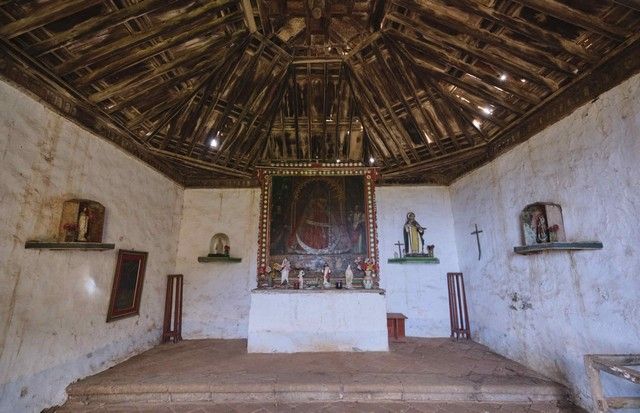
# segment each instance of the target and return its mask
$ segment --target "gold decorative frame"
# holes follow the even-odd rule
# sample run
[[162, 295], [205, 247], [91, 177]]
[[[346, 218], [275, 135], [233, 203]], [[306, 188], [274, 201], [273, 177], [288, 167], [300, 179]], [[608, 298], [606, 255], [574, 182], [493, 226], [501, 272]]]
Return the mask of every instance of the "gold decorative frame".
[[377, 215], [375, 197], [375, 184], [379, 176], [378, 168], [364, 166], [362, 163], [356, 162], [333, 163], [329, 162], [282, 162], [256, 168], [261, 190], [258, 243], [257, 270], [257, 279], [259, 284], [260, 276], [265, 273], [266, 269], [270, 262], [270, 253], [269, 249], [270, 241], [271, 203], [272, 177], [277, 176], [325, 177], [334, 176], [364, 176], [364, 180], [366, 244], [367, 257], [372, 258], [379, 264], [377, 225]]

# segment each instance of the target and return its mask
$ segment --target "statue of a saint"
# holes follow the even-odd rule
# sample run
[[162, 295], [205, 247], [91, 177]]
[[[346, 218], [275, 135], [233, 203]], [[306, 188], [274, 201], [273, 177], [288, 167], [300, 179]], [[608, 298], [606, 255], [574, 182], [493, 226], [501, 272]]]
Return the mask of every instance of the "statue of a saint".
[[304, 288], [304, 279], [305, 271], [301, 269], [298, 274], [298, 276], [299, 288], [302, 289]]
[[346, 287], [347, 289], [351, 289], [352, 288], [353, 280], [353, 276], [354, 276], [350, 263], [347, 267], [347, 268], [345, 271], [345, 277]]
[[289, 260], [285, 257], [282, 262], [280, 271], [281, 275], [281, 285], [288, 284], [288, 279], [289, 273], [291, 268]]
[[214, 246], [214, 248], [215, 254], [222, 255], [224, 252], [224, 246], [222, 242], [222, 238], [220, 237], [219, 237], [216, 242]]
[[89, 219], [88, 209], [85, 206], [80, 213], [78, 219], [78, 241], [87, 241], [87, 238]]
[[538, 243], [544, 243], [548, 242], [547, 226], [545, 218], [541, 214], [538, 218], [536, 229], [536, 239]]
[[324, 265], [323, 274], [323, 285], [325, 288], [329, 288], [331, 287], [330, 278], [331, 270], [327, 264]]
[[408, 255], [418, 255], [423, 254], [423, 250], [424, 242], [423, 235], [426, 228], [423, 227], [416, 221], [414, 212], [409, 212], [407, 215], [407, 219], [404, 226], [405, 254]]

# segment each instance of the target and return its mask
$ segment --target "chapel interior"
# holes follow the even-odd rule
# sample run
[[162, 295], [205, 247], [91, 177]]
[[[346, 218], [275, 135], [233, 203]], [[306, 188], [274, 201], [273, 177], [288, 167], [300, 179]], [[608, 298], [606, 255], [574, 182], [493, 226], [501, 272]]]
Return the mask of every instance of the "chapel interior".
[[640, 411], [640, 0], [0, 0], [0, 412], [507, 412], [511, 413]]

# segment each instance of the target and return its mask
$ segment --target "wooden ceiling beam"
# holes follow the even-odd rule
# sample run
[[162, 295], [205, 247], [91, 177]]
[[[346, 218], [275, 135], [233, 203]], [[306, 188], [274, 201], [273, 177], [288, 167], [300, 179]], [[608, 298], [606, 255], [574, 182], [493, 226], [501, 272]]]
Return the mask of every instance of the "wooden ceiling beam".
[[[236, 12], [214, 20], [204, 24], [191, 33], [185, 33], [159, 41], [150, 47], [136, 50], [132, 52], [121, 55], [116, 54], [108, 58], [101, 63], [100, 67], [77, 79], [76, 83], [81, 86], [86, 86], [129, 68], [167, 51], [176, 46], [190, 41], [193, 36], [198, 36], [224, 24], [240, 20], [240, 15]], [[244, 30], [237, 31], [230, 35], [225, 34], [215, 39], [206, 41], [205, 44], [211, 42], [212, 47], [223, 47], [225, 43], [232, 43], [247, 34]], [[196, 53], [195, 50], [190, 53]]]
[[90, 66], [118, 53], [124, 51], [130, 54], [132, 48], [159, 36], [166, 37], [165, 41], [174, 44], [179, 42], [170, 38], [176, 36], [192, 38], [196, 35], [192, 30], [203, 32], [204, 25], [210, 29], [236, 18], [242, 19], [242, 11], [237, 11], [207, 22], [201, 21], [209, 14], [217, 12], [224, 8], [237, 3], [237, 0], [215, 0], [188, 12], [154, 26], [149, 30], [122, 37], [114, 41], [93, 48], [85, 53], [69, 59], [56, 67], [56, 73], [67, 74], [80, 68]]
[[[471, 26], [467, 23], [473, 16], [459, 10], [441, 6], [437, 1], [428, 1], [428, 9], [421, 3], [411, 0], [394, 0], [395, 4], [405, 7], [422, 16], [426, 16], [429, 20], [445, 26], [459, 33], [464, 34], [478, 41], [483, 42], [531, 64], [572, 75], [579, 71], [576, 66], [556, 57], [552, 54], [540, 51], [534, 43], [525, 43], [502, 35], [498, 35], [478, 27]], [[466, 17], [467, 21], [460, 21], [460, 17]]]
[[[386, 131], [387, 136], [398, 150], [401, 157], [406, 164], [411, 164], [411, 161], [402, 144], [397, 138], [395, 133], [390, 129], [387, 126], [381, 111], [377, 105], [377, 101], [371, 93], [369, 87], [364, 82], [353, 66], [348, 63], [347, 64], [350, 70], [350, 79], [352, 79], [357, 89], [352, 88], [353, 94], [357, 96], [356, 91], [364, 96], [364, 102], [367, 102], [368, 106], [368, 111], [366, 107], [364, 111], [371, 119], [371, 123], [377, 127], [373, 118], [372, 113], [376, 113], [380, 120], [380, 124]], [[380, 136], [385, 136], [383, 132]], [[416, 150], [412, 147], [410, 148], [414, 150]]]
[[220, 48], [218, 41], [212, 44], [192, 51], [159, 66], [154, 67], [149, 71], [138, 73], [130, 77], [124, 77], [102, 89], [89, 95], [89, 99], [94, 102], [100, 102], [114, 97], [119, 95], [121, 96], [136, 90], [140, 86], [162, 76], [166, 76], [173, 72], [178, 72], [182, 70], [190, 70], [213, 56], [215, 61], [223, 59], [227, 54], [228, 50], [226, 47]]
[[18, 36], [43, 26], [53, 21], [56, 21], [79, 12], [102, 2], [101, 0], [59, 0], [52, 2], [48, 2], [42, 5], [24, 17], [0, 27], [0, 38], [11, 39]]
[[[367, 79], [372, 87], [368, 90], [374, 90], [378, 91], [378, 95], [391, 119], [391, 121], [411, 154], [416, 159], [420, 159], [415, 148], [415, 145], [411, 137], [397, 115], [390, 98], [391, 93], [388, 88], [389, 84], [384, 79], [380, 77], [378, 71], [374, 69], [374, 65], [366, 65], [361, 61], [361, 68], [365, 77], [360, 77], [361, 83], [367, 85]], [[384, 124], [384, 118], [381, 111], [378, 111]], [[377, 48], [377, 44], [373, 44], [371, 48]], [[373, 98], [372, 102], [377, 102], [377, 100]], [[389, 132], [393, 134], [393, 129]], [[398, 144], [402, 145], [401, 140]]]
[[[428, 150], [431, 156], [435, 154], [431, 147], [430, 142], [422, 132], [421, 127], [414, 117], [411, 109], [404, 95], [404, 84], [410, 80], [408, 79], [401, 80], [397, 77], [393, 69], [389, 67], [388, 63], [383, 56], [379, 48], [374, 47], [374, 52], [377, 62], [384, 72], [386, 77], [392, 80], [394, 84], [389, 89], [398, 101], [400, 101], [406, 112], [406, 116], [413, 125], [418, 134], [420, 139]], [[393, 51], [387, 48], [387, 52], [391, 55]]]
[[422, 173], [468, 161], [474, 158], [485, 156], [487, 150], [486, 145], [481, 145], [471, 148], [469, 148], [454, 152], [435, 158], [421, 161], [409, 166], [388, 168], [382, 171], [385, 178], [401, 177], [407, 174], [416, 173]]
[[[264, 39], [261, 39], [258, 48], [250, 59], [247, 65], [244, 66], [234, 83], [229, 83], [229, 89], [221, 92], [229, 97], [223, 113], [217, 119], [213, 130], [222, 135], [224, 126], [226, 122], [231, 120], [230, 115], [232, 110], [235, 106], [242, 93], [248, 90], [250, 79], [252, 79], [260, 59], [265, 50], [267, 43]], [[215, 163], [220, 157], [223, 149], [228, 147], [227, 140], [233, 136], [224, 134], [226, 135], [220, 142], [214, 156], [213, 162]], [[211, 151], [211, 147], [207, 147], [200, 155], [200, 159], [205, 160]], [[233, 77], [233, 72], [230, 76]]]
[[573, 8], [557, 0], [510, 0], [522, 5], [538, 11], [561, 20], [567, 23], [575, 25], [619, 42], [627, 37], [628, 33], [623, 29], [606, 23], [599, 18], [581, 11]]
[[[390, 50], [390, 54], [396, 67], [400, 69], [401, 74], [407, 81], [414, 101], [419, 113], [420, 113], [430, 138], [434, 141], [441, 153], [447, 153], [441, 141], [442, 138], [434, 121], [424, 107], [418, 96], [418, 93], [408, 69], [407, 68], [404, 60], [399, 57], [397, 47], [392, 40], [385, 36], [384, 39], [387, 46]], [[427, 137], [427, 145], [429, 143]]]
[[[536, 95], [522, 88], [522, 82], [514, 83], [512, 78], [501, 82], [498, 76], [490, 74], [485, 71], [480, 69], [457, 58], [450, 53], [448, 54], [426, 43], [408, 36], [395, 30], [388, 30], [384, 32], [396, 41], [400, 42], [427, 55], [429, 59], [439, 62], [443, 65], [451, 67], [466, 73], [469, 75], [479, 79], [490, 86], [501, 90], [505, 93], [510, 94], [518, 99], [531, 105], [535, 105], [539, 103], [541, 99]], [[417, 58], [418, 60], [423, 61], [423, 59]]]
[[178, 0], [143, 0], [143, 1], [133, 4], [121, 9], [102, 15], [97, 16], [84, 21], [62, 32], [53, 34], [51, 37], [40, 41], [26, 48], [28, 52], [37, 55], [41, 55], [45, 53], [49, 53], [61, 47], [65, 47], [75, 40], [85, 35], [109, 29], [152, 12], [162, 7], [166, 7]]
[[192, 156], [195, 146], [200, 143], [206, 145], [207, 138], [211, 135], [216, 123], [215, 113], [217, 109], [223, 94], [226, 90], [231, 81], [232, 75], [237, 69], [242, 59], [245, 47], [250, 43], [251, 36], [242, 42], [236, 45], [229, 53], [230, 58], [222, 60], [223, 64], [219, 69], [214, 71], [216, 74], [216, 87], [211, 99], [211, 103], [208, 108], [208, 112], [204, 116], [203, 120], [191, 139], [191, 144], [188, 152], [188, 156]]
[[615, 3], [622, 6], [629, 8], [633, 10], [640, 11], [640, 0], [611, 0]]
[[387, 14], [386, 19], [400, 24], [407, 29], [415, 31], [429, 38], [431, 42], [437, 44], [443, 41], [450, 45], [451, 47], [486, 62], [491, 65], [497, 68], [500, 73], [509, 73], [513, 76], [526, 79], [550, 91], [555, 91], [558, 85], [553, 81], [537, 73], [536, 68], [513, 61], [510, 61], [492, 51], [483, 49], [468, 43], [437, 28], [429, 26], [423, 23], [414, 21], [394, 12]]
[[588, 62], [593, 62], [597, 60], [597, 56], [579, 44], [550, 31], [544, 29], [523, 19], [518, 16], [512, 16], [473, 0], [450, 0], [448, 4], [457, 9], [471, 13], [503, 26], [508, 30], [526, 37], [534, 44], [538, 45], [539, 49], [546, 50], [551, 49], [564, 52], [577, 57]]

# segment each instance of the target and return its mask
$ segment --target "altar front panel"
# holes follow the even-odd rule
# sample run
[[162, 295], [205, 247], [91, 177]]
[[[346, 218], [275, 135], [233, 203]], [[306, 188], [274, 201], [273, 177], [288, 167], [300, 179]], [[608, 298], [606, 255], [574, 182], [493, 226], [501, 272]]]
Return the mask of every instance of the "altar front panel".
[[388, 351], [388, 337], [386, 321], [386, 302], [383, 290], [323, 290], [319, 291], [291, 290], [263, 290], [252, 290], [248, 337], [248, 353], [334, 352], [371, 351]]

